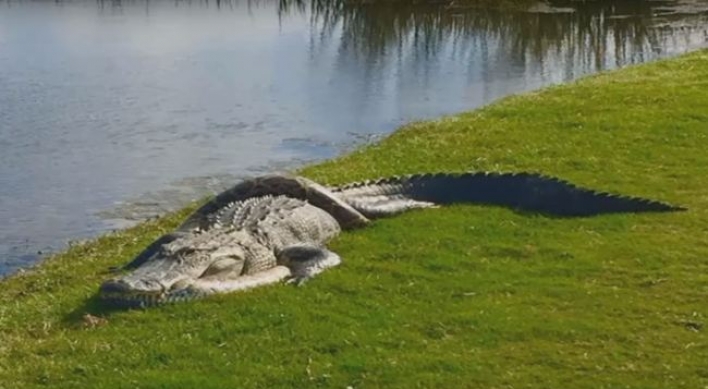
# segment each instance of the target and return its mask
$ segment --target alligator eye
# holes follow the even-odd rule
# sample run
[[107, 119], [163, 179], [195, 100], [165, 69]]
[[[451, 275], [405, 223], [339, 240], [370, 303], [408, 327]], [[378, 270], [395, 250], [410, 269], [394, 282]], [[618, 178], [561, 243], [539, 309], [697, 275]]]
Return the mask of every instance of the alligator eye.
[[179, 249], [167, 251], [165, 254], [165, 257], [176, 259], [180, 264], [183, 260], [183, 259], [195, 253], [195, 249], [191, 247], [180, 247]]
[[187, 256], [194, 253], [196, 250], [192, 247], [183, 247], [185, 248], [181, 248], [177, 253], [178, 255], [183, 256]]
[[176, 247], [170, 244], [166, 244], [161, 247], [159, 252], [161, 257], [180, 257], [189, 255], [195, 252], [195, 249], [192, 247]]

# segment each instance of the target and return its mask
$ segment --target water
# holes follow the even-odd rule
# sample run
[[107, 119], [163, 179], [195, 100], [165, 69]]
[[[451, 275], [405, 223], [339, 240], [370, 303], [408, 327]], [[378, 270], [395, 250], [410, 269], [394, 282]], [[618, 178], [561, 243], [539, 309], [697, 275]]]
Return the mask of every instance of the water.
[[579, 3], [558, 1], [555, 8], [539, 4], [526, 11], [504, 12], [467, 7], [464, 0], [428, 5], [352, 5], [336, 0], [309, 2], [284, 0], [278, 1], [196, 1], [0, 2], [0, 275], [34, 263], [45, 253], [63, 248], [69, 240], [90, 237], [175, 208], [192, 199], [217, 191], [243, 176], [293, 168], [307, 162], [332, 157], [352, 147], [390, 132], [403, 123], [471, 109], [503, 96], [569, 80], [585, 74], [686, 52], [708, 44], [708, 4], [704, 1], [631, 1]]

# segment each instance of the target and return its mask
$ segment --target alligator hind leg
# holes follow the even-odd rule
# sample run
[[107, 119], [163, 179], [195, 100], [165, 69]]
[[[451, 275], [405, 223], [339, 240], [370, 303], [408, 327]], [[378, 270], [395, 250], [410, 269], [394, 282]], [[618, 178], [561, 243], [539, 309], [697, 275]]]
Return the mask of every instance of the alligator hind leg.
[[286, 266], [290, 269], [291, 275], [287, 282], [301, 285], [316, 275], [328, 268], [336, 266], [341, 263], [341, 259], [337, 254], [322, 247], [310, 244], [303, 243], [285, 247], [276, 254], [278, 259], [278, 264]]
[[345, 200], [355, 209], [368, 218], [378, 218], [396, 215], [412, 209], [431, 208], [436, 208], [440, 206], [431, 202], [414, 200], [398, 195], [372, 195], [374, 196], [350, 197], [345, 197]]

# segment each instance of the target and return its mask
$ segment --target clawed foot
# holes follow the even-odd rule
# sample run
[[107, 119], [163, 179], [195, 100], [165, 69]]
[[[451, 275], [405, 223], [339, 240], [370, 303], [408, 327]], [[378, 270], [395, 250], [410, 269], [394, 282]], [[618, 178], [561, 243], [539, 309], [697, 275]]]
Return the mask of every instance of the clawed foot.
[[304, 286], [305, 283], [309, 281], [312, 277], [313, 276], [303, 276], [301, 275], [299, 276], [294, 275], [289, 277], [285, 280], [285, 283], [290, 285], [294, 285], [298, 287]]
[[338, 265], [341, 261], [339, 256], [323, 247], [305, 243], [288, 246], [284, 248], [277, 255], [279, 264], [286, 266], [290, 269], [291, 273], [284, 281], [288, 284], [293, 284], [297, 286], [302, 286], [312, 278], [326, 269]]

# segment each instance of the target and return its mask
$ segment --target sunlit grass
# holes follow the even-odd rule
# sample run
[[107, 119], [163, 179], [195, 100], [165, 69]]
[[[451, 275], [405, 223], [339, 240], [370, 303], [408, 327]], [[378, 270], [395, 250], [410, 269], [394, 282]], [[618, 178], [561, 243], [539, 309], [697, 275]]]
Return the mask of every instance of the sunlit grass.
[[[375, 223], [371, 228], [345, 233], [331, 245], [346, 261], [301, 288], [279, 285], [244, 293], [146, 310], [108, 312], [93, 297], [109, 266], [125, 263], [151, 240], [174, 227], [190, 210], [69, 249], [33, 270], [4, 280], [0, 292], [0, 388], [39, 387], [144, 388], [409, 387], [560, 388], [705, 388], [708, 384], [708, 239], [708, 51], [588, 78], [579, 82], [503, 100], [486, 108], [432, 122], [410, 124], [381, 142], [338, 159], [303, 169], [305, 175], [330, 184], [401, 173], [475, 170], [534, 171], [559, 176], [596, 189], [646, 197], [689, 207], [689, 212], [670, 214], [615, 215], [581, 219], [556, 219], [482, 206], [459, 206], [415, 212]], [[87, 313], [106, 320], [84, 320]]]

